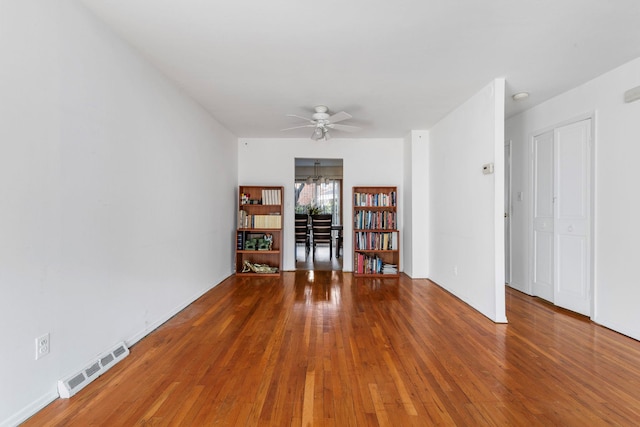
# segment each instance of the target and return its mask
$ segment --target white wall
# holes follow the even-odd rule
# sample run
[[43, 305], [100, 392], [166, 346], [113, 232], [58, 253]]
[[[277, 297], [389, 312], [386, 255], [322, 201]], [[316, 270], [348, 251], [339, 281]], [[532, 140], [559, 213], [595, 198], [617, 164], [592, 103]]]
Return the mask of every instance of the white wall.
[[[230, 274], [235, 213], [232, 208], [237, 178], [237, 139], [167, 81], [75, 2], [67, 1], [3, 1], [0, 10], [0, 192], [0, 383], [0, 425], [14, 425], [56, 397], [56, 380], [80, 369], [97, 355], [123, 340], [132, 344], [177, 311]], [[51, 333], [51, 353], [35, 362], [35, 336]]]
[[514, 181], [513, 192], [524, 191], [524, 202], [514, 202], [514, 223], [513, 246], [520, 249], [513, 253], [513, 271], [519, 288], [529, 292], [531, 288], [531, 274], [529, 270], [530, 240], [528, 212], [530, 208], [528, 200], [530, 154], [528, 149], [532, 136], [539, 131], [595, 111], [596, 122], [595, 149], [595, 217], [594, 260], [595, 264], [593, 320], [608, 327], [640, 340], [640, 291], [636, 266], [640, 256], [640, 198], [636, 187], [640, 180], [640, 169], [637, 164], [640, 154], [640, 101], [624, 104], [623, 95], [626, 90], [640, 85], [640, 57], [587, 83], [507, 120], [506, 136], [513, 141], [514, 159]]
[[[494, 321], [506, 322], [504, 298], [504, 239], [503, 216], [504, 180], [504, 79], [497, 79], [434, 126], [429, 133], [429, 175], [430, 189], [429, 208], [430, 224], [429, 275], [431, 279]], [[495, 174], [483, 175], [482, 166], [487, 163], [495, 163]]]
[[429, 160], [428, 153], [429, 131], [413, 131], [405, 138], [404, 159], [404, 227], [403, 240], [404, 262], [404, 272], [412, 278], [429, 278], [429, 272], [429, 185]]
[[[294, 192], [295, 158], [330, 158], [343, 159], [343, 199], [344, 203], [343, 218], [344, 222], [343, 261], [343, 271], [352, 271], [353, 264], [352, 249], [352, 187], [359, 185], [384, 185], [397, 186], [400, 205], [398, 209], [398, 218], [402, 218], [403, 176], [403, 139], [347, 139], [333, 138], [328, 141], [313, 141], [307, 138], [284, 138], [280, 139], [256, 138], [240, 138], [238, 144], [238, 180], [240, 185], [262, 184], [267, 185], [280, 185], [285, 187], [284, 202], [284, 237], [283, 270], [295, 270], [293, 218], [294, 214], [293, 196]], [[401, 250], [401, 270], [403, 263], [403, 254]], [[399, 224], [401, 235], [403, 225]]]

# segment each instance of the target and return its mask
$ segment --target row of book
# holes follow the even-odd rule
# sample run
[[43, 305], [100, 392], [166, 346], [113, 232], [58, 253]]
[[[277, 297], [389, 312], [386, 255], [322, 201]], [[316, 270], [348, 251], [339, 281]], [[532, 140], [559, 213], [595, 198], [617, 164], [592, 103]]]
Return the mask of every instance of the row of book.
[[280, 214], [259, 215], [249, 215], [245, 210], [240, 210], [238, 214], [238, 228], [257, 228], [274, 229], [278, 229], [282, 228], [282, 222]]
[[365, 254], [357, 253], [354, 262], [354, 272], [361, 274], [387, 274], [398, 275], [398, 270], [397, 265], [383, 262], [381, 258], [377, 256], [369, 256]]
[[355, 240], [354, 244], [356, 249], [365, 250], [396, 250], [398, 247], [397, 236], [397, 232], [355, 232]]
[[354, 229], [396, 229], [396, 212], [390, 211], [357, 211], [354, 215]]
[[393, 191], [388, 193], [360, 193], [358, 192], [354, 193], [354, 206], [372, 206], [391, 207], [396, 206], [396, 193], [397, 192]]
[[279, 205], [282, 203], [281, 196], [281, 189], [262, 189], [262, 204], [267, 205]]
[[251, 194], [247, 193], [241, 193], [241, 205], [249, 204], [272, 205], [280, 205], [282, 201], [281, 190], [277, 189], [263, 189], [261, 192], [262, 199], [253, 198], [255, 199], [251, 199]]

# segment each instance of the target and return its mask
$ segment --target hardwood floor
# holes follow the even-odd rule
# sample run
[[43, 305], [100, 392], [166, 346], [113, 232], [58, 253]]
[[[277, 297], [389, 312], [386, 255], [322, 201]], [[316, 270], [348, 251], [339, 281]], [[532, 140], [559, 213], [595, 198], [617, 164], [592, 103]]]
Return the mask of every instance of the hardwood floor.
[[300, 271], [284, 273], [282, 278], [229, 278], [130, 349], [130, 356], [69, 400], [57, 400], [28, 421], [25, 426], [130, 426], [134, 425], [229, 426], [308, 426], [420, 426], [443, 425], [472, 426], [559, 426], [640, 425], [640, 343], [594, 324], [588, 320], [507, 288], [508, 325], [493, 323], [428, 280], [412, 280], [403, 275], [398, 279], [353, 279], [349, 273]]
[[296, 249], [296, 270], [332, 271], [342, 271], [343, 267], [343, 255], [341, 250], [341, 257], [336, 257], [335, 250], [334, 247], [333, 257], [329, 259], [329, 248], [326, 246], [318, 246], [316, 250], [316, 254], [314, 259], [312, 252], [305, 256], [305, 248], [299, 245]]

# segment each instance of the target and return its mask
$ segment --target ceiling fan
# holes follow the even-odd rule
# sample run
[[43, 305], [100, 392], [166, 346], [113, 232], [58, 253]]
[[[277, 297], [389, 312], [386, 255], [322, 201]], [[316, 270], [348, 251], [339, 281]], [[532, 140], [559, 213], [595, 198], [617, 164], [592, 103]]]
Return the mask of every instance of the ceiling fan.
[[320, 105], [314, 108], [315, 112], [312, 116], [312, 118], [308, 118], [289, 113], [287, 116], [302, 119], [309, 122], [308, 124], [282, 129], [284, 131], [308, 127], [309, 128], [314, 128], [311, 138], [316, 141], [321, 140], [327, 140], [331, 138], [329, 130], [334, 130], [350, 132], [354, 132], [362, 129], [356, 126], [341, 124], [336, 123], [342, 121], [352, 118], [351, 115], [343, 111], [330, 115], [328, 112], [328, 106]]

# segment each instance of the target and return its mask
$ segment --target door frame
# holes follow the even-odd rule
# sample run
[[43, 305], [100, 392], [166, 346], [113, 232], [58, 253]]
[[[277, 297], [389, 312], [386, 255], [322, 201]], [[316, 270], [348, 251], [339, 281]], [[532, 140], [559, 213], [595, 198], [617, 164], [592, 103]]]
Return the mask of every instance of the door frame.
[[533, 291], [534, 256], [533, 250], [534, 228], [533, 224], [534, 218], [533, 208], [534, 204], [534, 158], [533, 154], [535, 137], [558, 128], [582, 121], [590, 119], [590, 128], [591, 139], [589, 149], [590, 153], [589, 168], [589, 179], [590, 203], [589, 212], [590, 216], [589, 233], [589, 248], [590, 254], [589, 277], [590, 319], [596, 318], [595, 305], [596, 286], [595, 281], [595, 268], [597, 255], [595, 251], [595, 244], [597, 237], [595, 233], [596, 213], [595, 209], [597, 197], [595, 179], [597, 172], [596, 168], [597, 122], [597, 115], [595, 110], [575, 116], [571, 118], [531, 132], [528, 138], [528, 147], [527, 151], [528, 161], [528, 187], [529, 193], [528, 202], [529, 206], [527, 215], [528, 229], [528, 241], [527, 245], [528, 259], [528, 278], [526, 286], [529, 294], [536, 296]]
[[505, 204], [506, 206], [505, 219], [505, 284], [511, 284], [512, 268], [512, 215], [513, 211], [512, 178], [512, 140], [505, 140], [504, 148], [505, 154], [504, 160], [505, 168]]

